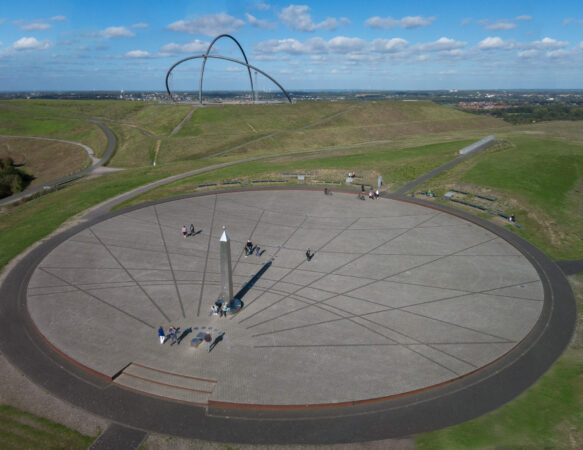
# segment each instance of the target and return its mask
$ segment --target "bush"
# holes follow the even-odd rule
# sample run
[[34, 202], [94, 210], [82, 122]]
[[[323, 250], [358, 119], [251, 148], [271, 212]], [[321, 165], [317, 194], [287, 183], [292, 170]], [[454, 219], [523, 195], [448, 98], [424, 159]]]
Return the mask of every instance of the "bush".
[[32, 177], [14, 166], [14, 161], [10, 157], [0, 158], [0, 199], [23, 191], [32, 179]]

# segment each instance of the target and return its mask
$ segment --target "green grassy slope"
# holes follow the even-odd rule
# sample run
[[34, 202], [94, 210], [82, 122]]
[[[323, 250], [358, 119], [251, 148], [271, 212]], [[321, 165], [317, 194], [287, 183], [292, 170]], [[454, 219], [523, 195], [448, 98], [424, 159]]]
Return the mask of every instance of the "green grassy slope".
[[[382, 175], [390, 188], [394, 189], [454, 157], [456, 150], [488, 134], [504, 138], [508, 143], [480, 153], [419, 188], [443, 192], [455, 186], [497, 197], [497, 204], [506, 211], [515, 212], [523, 229], [510, 228], [556, 259], [583, 258], [583, 127], [581, 123], [558, 122], [512, 127], [497, 120], [467, 114], [426, 102], [351, 102], [207, 107], [198, 109], [177, 136], [161, 141], [157, 168], [151, 166], [156, 139], [138, 131], [136, 126], [156, 135], [167, 135], [189, 112], [191, 106], [158, 105], [134, 102], [0, 102], [0, 134], [39, 134], [54, 137], [80, 136], [87, 141], [102, 133], [76, 115], [102, 117], [118, 136], [119, 144], [113, 163], [128, 170], [101, 178], [76, 182], [57, 192], [0, 212], [0, 268], [31, 244], [47, 235], [70, 217], [108, 198], [151, 181], [219, 162], [234, 161], [257, 155], [275, 155], [272, 159], [243, 163], [198, 175], [153, 191], [131, 202], [135, 203], [198, 190], [198, 184], [236, 179], [248, 182], [255, 178], [283, 178], [286, 171], [310, 171], [319, 181], [342, 182], [348, 170], [356, 171], [365, 183], [374, 183], [378, 174]], [[583, 333], [579, 330], [568, 351], [540, 382], [514, 402], [483, 418], [420, 437], [418, 441], [419, 448], [583, 448]], [[199, 159], [270, 133], [278, 135], [208, 160]], [[583, 307], [583, 276], [570, 279]], [[298, 129], [340, 111], [348, 112], [306, 129]], [[314, 153], [288, 154], [293, 151], [311, 149]], [[485, 216], [508, 227], [499, 217]]]
[[0, 447], [4, 449], [85, 449], [89, 447], [95, 438], [83, 435], [75, 431], [69, 429], [61, 425], [6, 405], [0, 405]]

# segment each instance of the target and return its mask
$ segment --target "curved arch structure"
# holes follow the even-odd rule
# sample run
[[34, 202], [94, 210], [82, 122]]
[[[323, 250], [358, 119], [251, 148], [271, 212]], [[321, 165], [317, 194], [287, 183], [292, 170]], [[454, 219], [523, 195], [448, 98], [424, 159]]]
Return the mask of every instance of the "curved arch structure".
[[199, 101], [202, 105], [202, 87], [203, 83], [204, 71], [207, 59], [212, 48], [215, 42], [220, 39], [224, 37], [229, 38], [234, 41], [239, 48], [247, 65], [248, 72], [250, 83], [251, 90], [252, 94], [252, 98], [255, 99], [255, 95], [253, 82], [250, 68], [248, 64], [248, 60], [245, 53], [243, 49], [239, 43], [235, 38], [230, 35], [226, 34], [221, 34], [214, 39], [210, 44], [204, 56], [201, 69], [199, 87]]
[[[180, 60], [171, 66], [166, 75], [165, 83], [167, 92], [170, 98], [175, 102], [175, 100], [169, 87], [169, 78], [173, 70], [179, 65], [190, 60], [203, 58], [203, 62], [201, 68], [199, 87], [199, 101], [202, 105], [202, 89], [204, 73], [207, 58], [219, 59], [233, 62], [247, 67], [249, 76], [251, 89], [253, 98], [255, 97], [254, 87], [251, 74], [251, 69], [252, 69], [260, 73], [269, 79], [279, 87], [290, 103], [292, 103], [292, 100], [288, 92], [272, 77], [260, 69], [254, 66], [249, 64], [245, 52], [237, 40], [231, 36], [226, 34], [223, 34], [216, 37], [209, 46], [205, 54], [188, 57]], [[209, 54], [212, 47], [217, 40], [224, 37], [232, 39], [237, 45], [241, 51], [244, 58], [244, 62], [233, 58]]]

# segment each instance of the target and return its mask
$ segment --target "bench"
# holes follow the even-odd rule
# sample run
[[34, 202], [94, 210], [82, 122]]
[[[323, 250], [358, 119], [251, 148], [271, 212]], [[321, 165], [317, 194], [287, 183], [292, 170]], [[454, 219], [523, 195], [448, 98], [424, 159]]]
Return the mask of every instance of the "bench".
[[255, 183], [283, 183], [287, 181], [285, 180], [253, 180], [250, 182]]
[[460, 200], [454, 199], [455, 198], [450, 198], [450, 201], [466, 205], [474, 208], [479, 209], [483, 211], [487, 211], [487, 208], [480, 205], [478, 205]]
[[486, 200], [491, 202], [496, 201], [496, 198], [492, 198], [490, 197], [484, 196], [477, 194], [475, 194], [476, 197], [482, 199]]

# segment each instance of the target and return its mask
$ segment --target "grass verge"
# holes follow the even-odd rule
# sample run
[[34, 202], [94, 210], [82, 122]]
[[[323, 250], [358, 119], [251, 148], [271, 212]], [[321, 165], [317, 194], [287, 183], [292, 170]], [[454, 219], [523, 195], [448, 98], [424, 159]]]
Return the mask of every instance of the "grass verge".
[[501, 448], [506, 449], [541, 448], [583, 448], [583, 339], [580, 327], [583, 316], [583, 275], [569, 277], [575, 292], [578, 306], [578, 329], [572, 342], [567, 350], [554, 365], [535, 385], [512, 402], [489, 414], [465, 423], [421, 435], [416, 439], [416, 449], [486, 449]]
[[95, 437], [86, 436], [59, 424], [6, 405], [0, 405], [0, 448], [9, 449], [87, 449], [95, 439]]

